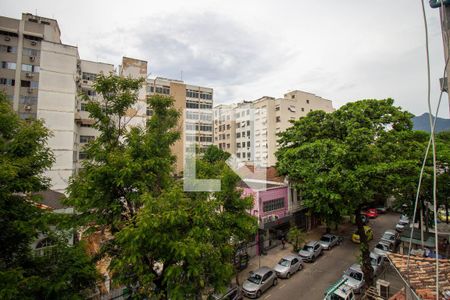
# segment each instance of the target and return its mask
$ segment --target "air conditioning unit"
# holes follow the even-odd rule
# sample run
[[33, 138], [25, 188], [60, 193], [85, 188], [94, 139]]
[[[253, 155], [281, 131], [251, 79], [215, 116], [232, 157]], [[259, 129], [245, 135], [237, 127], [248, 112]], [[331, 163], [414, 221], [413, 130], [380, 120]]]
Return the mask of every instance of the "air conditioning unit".
[[5, 41], [9, 41], [12, 39], [8, 36], [7, 36], [5, 37], [4, 38]]
[[34, 62], [36, 58], [35, 56], [30, 56], [29, 59], [30, 61]]
[[36, 44], [37, 46], [37, 42], [35, 41], [31, 41], [31, 45], [35, 46]]
[[377, 291], [378, 295], [379, 295], [385, 299], [388, 299], [389, 297], [389, 290], [390, 282], [385, 281], [380, 279], [378, 279], [376, 283], [377, 289]]
[[28, 78], [32, 78], [33, 77], [33, 73], [26, 73], [26, 77]]
[[31, 105], [24, 105], [24, 109], [27, 111], [31, 111], [32, 108]]

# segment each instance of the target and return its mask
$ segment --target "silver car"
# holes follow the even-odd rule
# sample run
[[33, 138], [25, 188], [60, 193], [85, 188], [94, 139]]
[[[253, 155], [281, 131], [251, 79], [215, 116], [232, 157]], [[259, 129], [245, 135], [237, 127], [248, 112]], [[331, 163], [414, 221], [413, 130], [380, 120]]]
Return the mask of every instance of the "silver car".
[[397, 231], [391, 230], [386, 230], [381, 238], [381, 241], [392, 244], [394, 249], [396, 247], [399, 241], [400, 237], [399, 233]]
[[340, 237], [337, 236], [332, 234], [325, 234], [320, 238], [319, 242], [321, 246], [322, 246], [324, 250], [329, 250], [335, 246], [340, 244], [341, 240]]
[[267, 290], [271, 287], [277, 285], [278, 282], [276, 272], [272, 269], [268, 267], [261, 267], [255, 271], [250, 273], [250, 275], [247, 279], [242, 286], [242, 291], [244, 295], [250, 298], [258, 298]]
[[374, 274], [375, 276], [380, 274], [383, 268], [384, 264], [384, 257], [374, 252], [370, 252], [370, 258], [372, 267], [374, 271]]
[[305, 261], [310, 262], [314, 262], [317, 258], [317, 257], [321, 255], [323, 251], [323, 248], [318, 241], [309, 241], [299, 252], [299, 256]]
[[386, 257], [386, 254], [392, 252], [393, 250], [393, 245], [384, 241], [380, 241], [375, 247], [373, 251], [375, 253], [384, 257]]
[[280, 260], [274, 268], [275, 271], [278, 277], [289, 279], [291, 275], [292, 275], [303, 268], [303, 263], [300, 257], [296, 255], [288, 255], [280, 259]]
[[348, 280], [347, 281], [347, 285], [351, 286], [353, 289], [355, 293], [360, 293], [362, 290], [365, 283], [364, 276], [364, 275], [359, 264], [354, 264], [344, 272], [343, 278]]

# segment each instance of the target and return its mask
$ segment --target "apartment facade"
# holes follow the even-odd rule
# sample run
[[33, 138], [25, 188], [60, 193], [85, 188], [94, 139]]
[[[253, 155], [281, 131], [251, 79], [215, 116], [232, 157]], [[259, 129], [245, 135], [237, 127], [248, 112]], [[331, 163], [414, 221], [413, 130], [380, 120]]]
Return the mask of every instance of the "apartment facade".
[[[331, 101], [310, 93], [296, 90], [288, 93], [284, 94], [283, 98], [265, 97], [260, 98], [253, 101], [245, 101], [231, 105], [222, 105], [215, 108], [214, 133], [214, 144], [226, 151], [234, 155], [243, 162], [263, 167], [275, 166], [276, 162], [275, 153], [279, 146], [277, 142], [277, 134], [283, 132], [293, 124], [290, 122], [296, 120], [314, 110], [322, 110], [326, 112], [330, 112], [334, 111]], [[231, 118], [229, 119], [221, 117], [227, 110]], [[234, 148], [230, 145], [234, 142], [235, 144]]]
[[[127, 77], [147, 79], [138, 93], [138, 101], [126, 113], [125, 119], [129, 126], [143, 126], [152, 113], [147, 104], [147, 96], [156, 93], [175, 97], [175, 106], [181, 113], [179, 127], [184, 137], [172, 148], [177, 158], [176, 172], [181, 173], [183, 169], [184, 153], [187, 139], [203, 148], [212, 144], [213, 124], [212, 117], [213, 89], [186, 84], [182, 81], [166, 79], [158, 77], [147, 81], [148, 69], [147, 61], [127, 57], [123, 57], [121, 65], [116, 69], [113, 64], [89, 61], [80, 59], [77, 47], [63, 44], [60, 38], [61, 32], [56, 20], [24, 13], [21, 19], [16, 19], [0, 16], [0, 90], [6, 94], [13, 108], [22, 119], [42, 119], [53, 135], [48, 139], [48, 144], [55, 156], [55, 164], [44, 174], [51, 179], [51, 189], [64, 194], [71, 176], [77, 173], [81, 165], [81, 161], [87, 157], [82, 147], [88, 142], [98, 136], [98, 132], [93, 126], [94, 122], [86, 110], [86, 102], [79, 95], [84, 94], [91, 98], [101, 100], [94, 90], [93, 84], [97, 76], [102, 73], [106, 75], [112, 73]], [[185, 119], [189, 121], [184, 129]]]

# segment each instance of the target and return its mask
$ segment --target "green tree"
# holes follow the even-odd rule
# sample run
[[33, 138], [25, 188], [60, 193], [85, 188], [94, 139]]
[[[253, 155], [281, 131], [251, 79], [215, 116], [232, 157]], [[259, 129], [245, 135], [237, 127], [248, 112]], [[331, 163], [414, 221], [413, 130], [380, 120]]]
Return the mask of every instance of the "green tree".
[[193, 298], [211, 288], [219, 290], [228, 284], [233, 274], [233, 237], [241, 237], [242, 232], [253, 230], [255, 222], [246, 214], [242, 217], [249, 204], [245, 201], [237, 201], [235, 189], [236, 179], [226, 170], [220, 172], [219, 167], [224, 165], [225, 154], [210, 148], [199, 161], [201, 174], [222, 179], [223, 188], [233, 192], [228, 195], [218, 192], [215, 196], [207, 192], [185, 193], [179, 180], [173, 176], [175, 158], [170, 149], [180, 135], [177, 129], [179, 112], [173, 108], [174, 98], [157, 95], [148, 98], [148, 103], [153, 113], [144, 126], [127, 128], [127, 116], [133, 103], [137, 100], [137, 93], [142, 81], [110, 76], [98, 76], [94, 88], [103, 100], [88, 100], [87, 108], [95, 122], [94, 127], [100, 131], [100, 137], [89, 143], [85, 149], [88, 159], [83, 162], [83, 170], [73, 178], [68, 189], [70, 194], [67, 202], [77, 209], [76, 222], [90, 229], [86, 233], [103, 230], [110, 233], [110, 238], [102, 246], [98, 256], [109, 258], [112, 277], [116, 283], [125, 285], [134, 291], [136, 297], [154, 297], [160, 299], [180, 299]]
[[[67, 245], [67, 240], [60, 236], [63, 231], [59, 232], [53, 215], [37, 207], [38, 199], [31, 194], [49, 187], [49, 180], [42, 174], [53, 164], [53, 156], [47, 145], [47, 139], [50, 134], [41, 121], [33, 120], [20, 120], [3, 93], [0, 93], [0, 220], [2, 227], [0, 234], [0, 243], [2, 247], [0, 254], [0, 299], [84, 299], [86, 290], [94, 287], [97, 276], [95, 268], [88, 257], [82, 244], [71, 247]], [[43, 235], [53, 236], [54, 243], [51, 248], [51, 255], [39, 255], [31, 249], [31, 244]]]
[[291, 226], [287, 234], [287, 239], [293, 246], [293, 250], [294, 252], [298, 252], [300, 250], [301, 246], [301, 244], [305, 242], [305, 235], [303, 231], [298, 228], [295, 224], [291, 224]]
[[276, 153], [278, 160], [278, 169], [281, 174], [288, 175], [302, 193], [306, 205], [329, 221], [346, 213], [354, 214], [361, 241], [362, 268], [368, 286], [373, 284], [373, 272], [370, 263], [368, 246], [360, 214], [361, 210], [378, 199], [386, 199], [395, 187], [396, 181], [387, 179], [393, 174], [397, 174], [412, 164], [417, 165], [417, 158], [410, 159], [402, 153], [404, 142], [408, 140], [412, 134], [411, 114], [393, 106], [393, 100], [364, 100], [346, 104], [336, 111], [328, 114], [322, 111], [311, 112], [305, 117], [295, 121], [293, 126], [280, 135], [281, 149]]

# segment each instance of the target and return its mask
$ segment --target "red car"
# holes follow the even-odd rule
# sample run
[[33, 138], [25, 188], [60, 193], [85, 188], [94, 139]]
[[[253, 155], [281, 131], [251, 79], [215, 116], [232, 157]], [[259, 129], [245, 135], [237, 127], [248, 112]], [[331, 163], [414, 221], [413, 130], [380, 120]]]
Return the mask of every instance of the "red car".
[[363, 214], [367, 216], [369, 218], [376, 218], [378, 216], [377, 209], [375, 208], [370, 208], [366, 210]]

